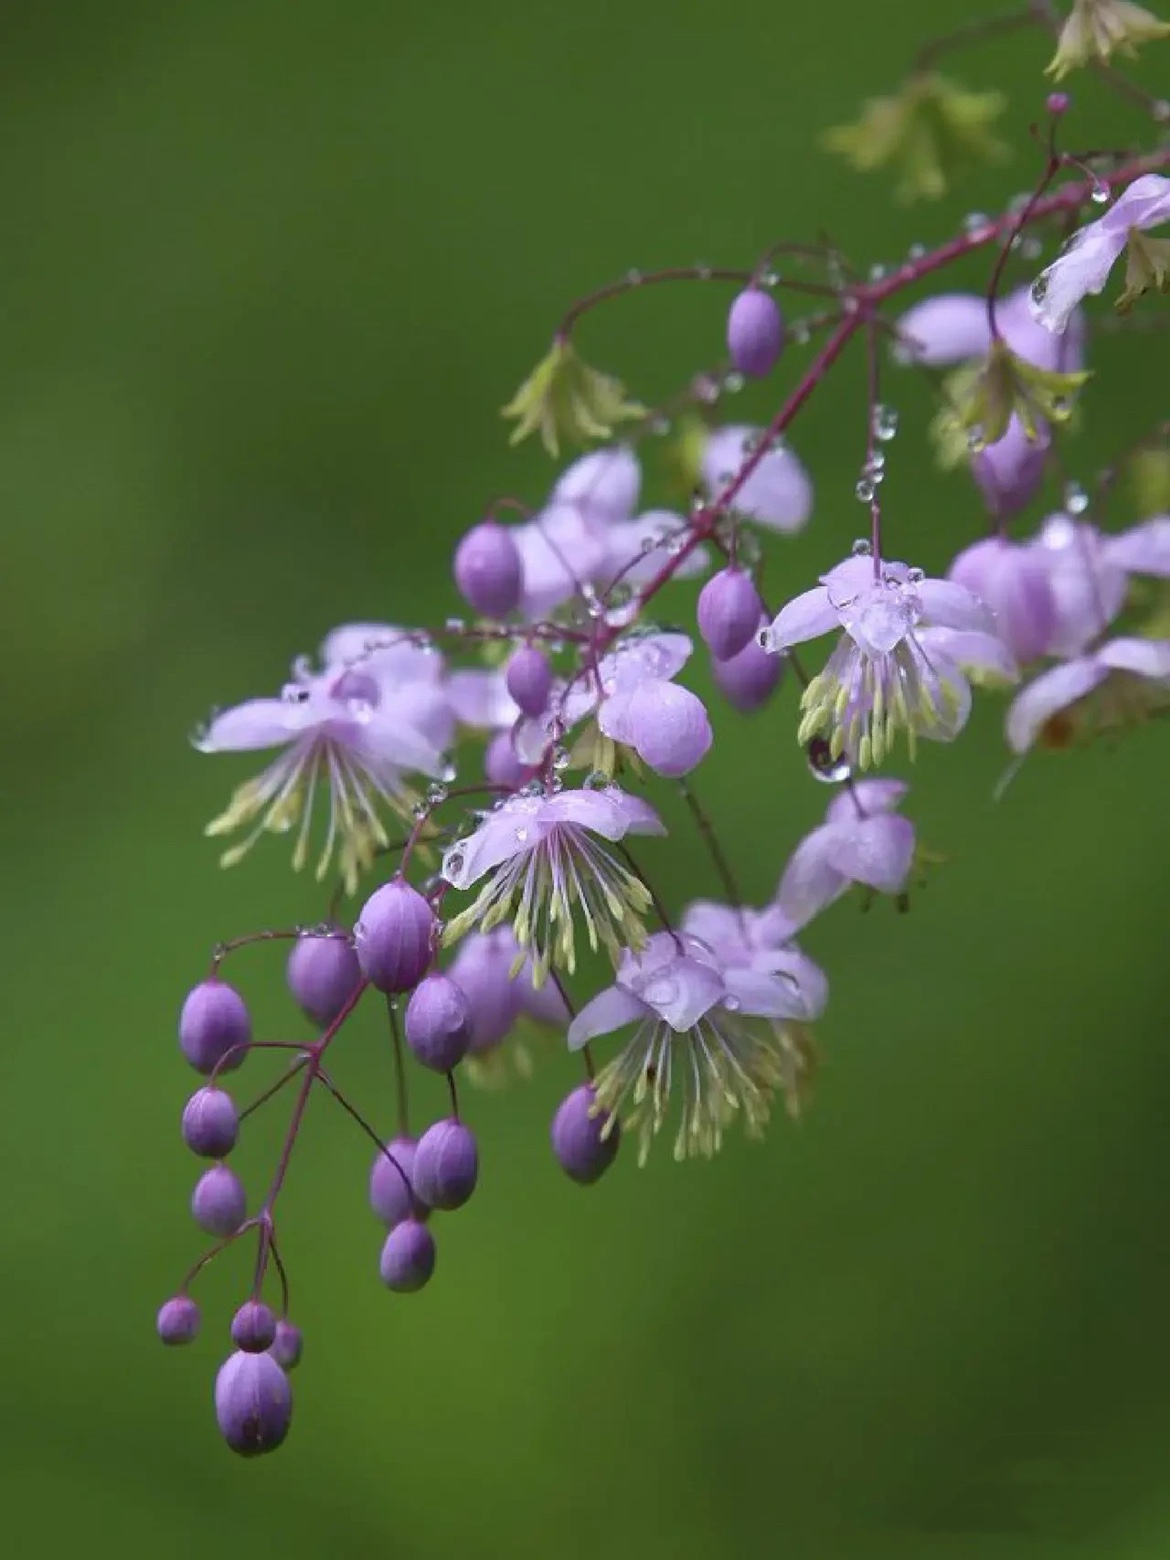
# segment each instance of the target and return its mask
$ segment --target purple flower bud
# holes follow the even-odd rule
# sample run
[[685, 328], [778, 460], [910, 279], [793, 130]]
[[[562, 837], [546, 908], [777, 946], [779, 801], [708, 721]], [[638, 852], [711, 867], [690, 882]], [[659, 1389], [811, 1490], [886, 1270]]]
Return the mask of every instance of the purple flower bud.
[[1053, 92], [1048, 95], [1046, 101], [1046, 111], [1053, 116], [1059, 116], [1067, 112], [1071, 101], [1069, 95], [1063, 92]]
[[223, 1057], [235, 1047], [240, 1047], [225, 1061], [221, 1071], [235, 1070], [242, 1063], [247, 1053], [243, 1048], [251, 1041], [251, 1024], [247, 1008], [239, 994], [227, 983], [215, 978], [201, 983], [190, 991], [182, 1007], [179, 1023], [180, 1046], [188, 1062], [199, 1073], [210, 1074]]
[[766, 703], [781, 679], [786, 662], [785, 657], [764, 651], [754, 637], [738, 654], [725, 661], [713, 660], [712, 665], [714, 680], [729, 703], [741, 713], [752, 713]]
[[993, 536], [974, 544], [955, 557], [947, 577], [979, 596], [995, 615], [997, 632], [1016, 660], [1025, 664], [1046, 652], [1057, 625], [1057, 608], [1046, 561], [1041, 550]]
[[486, 778], [491, 784], [514, 789], [520, 785], [530, 768], [516, 753], [510, 731], [500, 731], [492, 738], [485, 751], [484, 770]]
[[292, 1371], [301, 1360], [303, 1349], [303, 1339], [301, 1331], [294, 1323], [282, 1318], [276, 1324], [274, 1339], [268, 1351], [273, 1360], [285, 1371]]
[[199, 1308], [195, 1301], [185, 1294], [179, 1294], [167, 1300], [160, 1309], [157, 1316], [157, 1330], [162, 1343], [169, 1345], [182, 1345], [192, 1342], [199, 1332], [201, 1317]]
[[239, 1351], [231, 1355], [218, 1372], [215, 1387], [215, 1408], [219, 1429], [230, 1448], [243, 1456], [262, 1455], [279, 1447], [287, 1437], [292, 1415], [291, 1387], [284, 1372], [269, 1354]]
[[1009, 518], [1027, 506], [1042, 484], [1050, 443], [1050, 433], [1043, 424], [1037, 429], [1038, 437], [1030, 440], [1018, 418], [1013, 415], [1003, 436], [973, 455], [970, 462], [972, 474], [981, 491], [990, 514], [999, 519]]
[[727, 345], [733, 365], [741, 373], [750, 377], [763, 377], [770, 373], [780, 355], [784, 339], [784, 325], [780, 309], [770, 294], [757, 287], [749, 287], [740, 293], [732, 303], [727, 322]]
[[374, 986], [386, 993], [401, 993], [412, 989], [423, 976], [431, 960], [436, 921], [430, 906], [420, 893], [403, 880], [396, 878], [376, 890], [364, 904], [354, 930], [356, 954], [363, 973]]
[[624, 708], [622, 726], [630, 744], [649, 767], [662, 776], [676, 778], [689, 773], [709, 751], [713, 738], [707, 713], [700, 699], [690, 691], [670, 682], [654, 680], [645, 682], [634, 690]]
[[205, 1172], [196, 1184], [192, 1195], [191, 1210], [197, 1224], [209, 1234], [225, 1237], [235, 1232], [244, 1221], [246, 1214], [246, 1195], [244, 1187], [238, 1176], [225, 1165], [216, 1165]]
[[508, 692], [522, 712], [532, 717], [541, 716], [547, 705], [553, 678], [551, 665], [545, 653], [534, 646], [523, 646], [512, 655], [506, 667], [505, 680]]
[[467, 1003], [459, 986], [445, 974], [434, 973], [425, 977], [412, 993], [405, 1014], [404, 1028], [406, 1041], [416, 1058], [426, 1066], [438, 1072], [450, 1072], [462, 1059], [470, 1045], [470, 1023]]
[[450, 1210], [460, 1207], [469, 1199], [477, 1184], [478, 1160], [476, 1140], [470, 1129], [456, 1119], [444, 1119], [430, 1126], [418, 1141], [414, 1162], [413, 1177], [416, 1194], [433, 1209]]
[[728, 567], [715, 575], [705, 584], [698, 597], [697, 617], [700, 633], [716, 661], [726, 661], [735, 656], [751, 642], [759, 627], [762, 608], [758, 593], [750, 575], [735, 567]]
[[520, 553], [510, 531], [499, 523], [489, 520], [475, 526], [464, 535], [457, 548], [454, 563], [454, 578], [460, 593], [476, 612], [489, 617], [504, 618], [519, 605], [523, 584], [523, 566]]
[[233, 1099], [222, 1089], [213, 1086], [202, 1088], [190, 1097], [183, 1111], [181, 1129], [184, 1141], [191, 1151], [205, 1158], [221, 1159], [229, 1153], [237, 1141], [239, 1122], [238, 1113]]
[[411, 1196], [417, 1140], [409, 1137], [396, 1137], [386, 1145], [387, 1151], [377, 1153], [371, 1171], [369, 1185], [369, 1201], [374, 1214], [388, 1226], [392, 1227], [406, 1218], [425, 1220], [430, 1210], [419, 1198]]
[[426, 1225], [416, 1220], [409, 1219], [397, 1224], [388, 1234], [383, 1246], [380, 1261], [380, 1273], [383, 1282], [394, 1292], [408, 1293], [420, 1290], [430, 1279], [435, 1268], [436, 1251], [434, 1239]]
[[276, 1337], [276, 1318], [270, 1307], [262, 1301], [253, 1299], [245, 1302], [237, 1309], [231, 1324], [231, 1337], [237, 1348], [249, 1353], [260, 1353], [270, 1348]]
[[306, 1015], [321, 1028], [327, 1028], [337, 1017], [361, 981], [361, 968], [349, 938], [339, 931], [335, 936], [302, 935], [295, 943], [287, 965], [287, 981], [294, 1000]]
[[615, 1159], [620, 1143], [620, 1128], [616, 1117], [592, 1114], [596, 1096], [592, 1084], [583, 1084], [572, 1091], [562, 1102], [555, 1113], [551, 1127], [551, 1138], [554, 1155], [569, 1177], [582, 1185], [591, 1184], [599, 1179]]
[[521, 998], [519, 983], [511, 978], [511, 965], [519, 950], [509, 928], [500, 928], [490, 933], [471, 933], [461, 941], [448, 974], [466, 998], [470, 1027], [470, 1052], [475, 1053], [489, 1049], [503, 1041], [511, 1030], [518, 1016]]

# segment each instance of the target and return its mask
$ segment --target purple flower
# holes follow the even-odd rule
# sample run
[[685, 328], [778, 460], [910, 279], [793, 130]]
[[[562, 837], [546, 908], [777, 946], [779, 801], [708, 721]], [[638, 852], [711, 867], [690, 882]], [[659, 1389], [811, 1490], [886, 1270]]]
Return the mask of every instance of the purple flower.
[[775, 903], [794, 928], [799, 929], [856, 884], [893, 896], [903, 892], [914, 860], [915, 832], [911, 822], [894, 811], [909, 789], [898, 780], [869, 779], [856, 782], [833, 798], [827, 809], [824, 823], [806, 836], [796, 848], [783, 874]]
[[1165, 708], [1170, 691], [1170, 641], [1139, 638], [1111, 639], [1093, 651], [1057, 665], [1040, 674], [1017, 695], [1006, 715], [1006, 733], [1009, 746], [1018, 754], [1026, 753], [1038, 740], [1055, 747], [1064, 747], [1076, 730], [1076, 721], [1066, 713], [1083, 704], [1092, 717], [1091, 724], [1095, 730], [1113, 730], [1144, 718], [1153, 708]]
[[1049, 516], [1031, 547], [1046, 573], [1055, 608], [1055, 624], [1045, 648], [1047, 654], [1075, 656], [1092, 640], [1102, 635], [1124, 607], [1130, 573], [1170, 579], [1170, 516], [1157, 517], [1111, 537], [1062, 513]]
[[569, 1026], [569, 1049], [578, 1050], [592, 1038], [633, 1024], [638, 1027], [621, 1052], [602, 1069], [595, 1081], [597, 1109], [615, 1115], [628, 1103], [625, 1125], [637, 1130], [640, 1165], [645, 1162], [652, 1141], [665, 1122], [674, 1088], [682, 1095], [681, 1115], [673, 1147], [676, 1159], [716, 1153], [729, 1122], [740, 1116], [749, 1135], [759, 1135], [768, 1120], [771, 1096], [784, 1079], [782, 1048], [771, 1026], [749, 1024], [750, 1018], [801, 1019], [811, 1016], [805, 998], [783, 975], [746, 968], [727, 968], [707, 944], [685, 934], [658, 933], [649, 938], [640, 955], [627, 951], [618, 963], [615, 983], [587, 1004]]
[[740, 292], [732, 303], [727, 322], [727, 342], [729, 355], [735, 368], [742, 374], [753, 377], [764, 377], [770, 373], [779, 358], [784, 339], [784, 323], [779, 307], [773, 297], [761, 288], [749, 287]]
[[1017, 662], [1026, 663], [1046, 652], [1056, 628], [1057, 610], [1048, 565], [1032, 545], [1013, 543], [1001, 537], [990, 537], [969, 547], [954, 559], [947, 576], [980, 597], [994, 613], [998, 634]]
[[[898, 322], [899, 342], [894, 354], [899, 362], [935, 366], [947, 366], [985, 357], [993, 344], [986, 298], [977, 294], [946, 293], [931, 297], [911, 308]], [[1040, 369], [1064, 373], [1081, 371], [1084, 358], [1084, 318], [1078, 313], [1067, 318], [1057, 336], [1039, 327], [1031, 315], [1028, 289], [1022, 287], [997, 302], [996, 326], [1011, 352]]]
[[[765, 648], [776, 652], [840, 628], [845, 631], [822, 672], [804, 689], [798, 739], [802, 746], [818, 735], [826, 737], [833, 758], [843, 754], [861, 769], [882, 763], [900, 730], [905, 732], [912, 757], [918, 736], [951, 741], [965, 725], [971, 704], [966, 666], [1003, 676], [1007, 652], [995, 633], [994, 615], [973, 593], [952, 581], [929, 578], [899, 562], [883, 562], [876, 571], [872, 557], [855, 555], [823, 576], [821, 585], [788, 602], [766, 632]], [[963, 634], [961, 659], [947, 643], [932, 641], [928, 631], [939, 628], [958, 630]]]
[[1134, 230], [1144, 231], [1170, 221], [1170, 178], [1149, 173], [1133, 181], [1102, 217], [1075, 232], [1056, 261], [1040, 274], [1031, 288], [1030, 303], [1033, 319], [1050, 332], [1064, 331], [1075, 307], [1088, 295], [1102, 292], [1113, 266], [1127, 245]]
[[596, 838], [617, 842], [628, 833], [665, 834], [665, 829], [649, 804], [613, 786], [552, 794], [522, 794], [505, 800], [471, 835], [452, 846], [443, 857], [443, 876], [456, 889], [466, 889], [486, 877], [475, 902], [448, 923], [444, 941], [453, 942], [473, 926], [485, 932], [510, 919], [520, 947], [532, 951], [534, 984], [541, 986], [553, 966], [571, 973], [575, 967], [574, 910], [582, 918], [592, 949], [604, 945], [616, 961], [623, 942], [634, 944], [643, 936], [641, 919], [652, 901], [642, 881]]
[[990, 514], [1001, 521], [1019, 512], [1034, 498], [1042, 483], [1051, 441], [1050, 432], [1046, 424], [1038, 423], [1037, 438], [1029, 439], [1018, 417], [1013, 413], [1003, 436], [993, 443], [984, 446], [972, 455], [970, 464], [972, 474], [981, 491]]
[[215, 1386], [215, 1408], [220, 1431], [231, 1449], [244, 1456], [260, 1455], [277, 1449], [285, 1440], [291, 1423], [292, 1409], [291, 1389], [285, 1373], [269, 1354], [238, 1351], [225, 1362], [218, 1373]]
[[712, 746], [713, 735], [705, 707], [695, 694], [669, 681], [649, 679], [624, 693], [616, 693], [604, 701], [598, 711], [598, 729], [608, 738], [632, 749], [656, 773], [669, 778], [677, 778], [687, 774], [703, 759]]
[[[769, 529], [791, 534], [802, 529], [811, 514], [813, 494], [811, 479], [800, 461], [786, 445], [777, 441], [760, 460], [732, 501], [731, 508], [741, 515]], [[735, 425], [714, 430], [707, 439], [702, 458], [703, 480], [710, 497], [716, 500], [734, 479], [766, 431], [758, 427]]]

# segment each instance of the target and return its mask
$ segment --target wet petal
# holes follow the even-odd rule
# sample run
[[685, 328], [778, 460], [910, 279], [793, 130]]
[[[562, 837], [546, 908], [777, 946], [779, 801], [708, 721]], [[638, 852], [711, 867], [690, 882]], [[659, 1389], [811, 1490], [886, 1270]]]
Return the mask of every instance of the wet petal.
[[898, 321], [899, 342], [895, 351], [900, 360], [931, 366], [949, 365], [984, 356], [991, 344], [986, 298], [972, 294], [948, 293], [929, 298], [912, 307]]
[[811, 1015], [808, 1006], [795, 986], [778, 975], [745, 969], [735, 969], [727, 972], [726, 983], [727, 994], [730, 999], [726, 1006], [747, 1016], [808, 1019]]
[[1105, 644], [1097, 653], [1096, 659], [1110, 669], [1129, 672], [1135, 675], [1157, 681], [1170, 678], [1170, 641], [1131, 637], [1121, 637]]
[[[811, 513], [813, 494], [811, 479], [800, 461], [790, 449], [781, 445], [769, 450], [761, 459], [734, 498], [731, 507], [739, 513], [768, 528], [790, 533], [803, 527]], [[707, 440], [702, 459], [703, 478], [710, 496], [716, 500], [747, 460], [753, 442], [763, 436], [764, 429], [738, 425], [714, 430]]]
[[980, 598], [967, 588], [949, 579], [924, 578], [913, 586], [922, 610], [924, 621], [930, 625], [963, 630], [974, 630], [994, 635], [996, 627], [994, 613]]
[[768, 631], [770, 646], [777, 650], [801, 643], [834, 631], [840, 627], [840, 618], [830, 599], [829, 589], [822, 585], [805, 592], [787, 603], [773, 620]]
[[1008, 744], [1014, 753], [1024, 753], [1031, 747], [1043, 726], [1056, 714], [1078, 701], [1106, 679], [1109, 668], [1092, 657], [1082, 657], [1053, 668], [1042, 674], [1022, 690], [1009, 707], [1005, 725]]
[[834, 797], [826, 809], [826, 823], [833, 824], [848, 823], [873, 814], [890, 812], [898, 806], [910, 789], [907, 783], [898, 779], [876, 777], [854, 780]]
[[1170, 577], [1170, 516], [1158, 516], [1115, 536], [1102, 538], [1101, 550], [1104, 560], [1129, 572], [1163, 578]]
[[886, 894], [896, 894], [903, 888], [912, 864], [915, 844], [915, 830], [911, 821], [897, 814], [886, 813], [834, 827], [826, 849], [827, 858], [836, 869], [851, 879]]
[[784, 871], [776, 896], [776, 904], [798, 931], [849, 888], [849, 879], [834, 866], [830, 858], [832, 829], [822, 827], [813, 831], [797, 846]]
[[322, 695], [295, 701], [280, 699], [258, 699], [247, 701], [221, 713], [213, 719], [198, 744], [201, 751], [251, 751], [285, 744], [312, 728], [325, 725], [331, 716], [340, 712], [337, 706]]
[[601, 992], [583, 1007], [568, 1026], [567, 1043], [570, 1051], [578, 1051], [592, 1038], [609, 1033], [650, 1016], [650, 1010], [630, 992], [616, 984]]

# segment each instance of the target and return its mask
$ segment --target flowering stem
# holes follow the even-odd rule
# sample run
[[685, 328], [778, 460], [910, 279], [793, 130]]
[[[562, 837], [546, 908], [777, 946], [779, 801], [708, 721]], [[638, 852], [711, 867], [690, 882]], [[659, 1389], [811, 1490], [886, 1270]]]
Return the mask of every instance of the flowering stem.
[[387, 1011], [391, 1033], [395, 1073], [396, 1107], [397, 1132], [399, 1136], [409, 1136], [408, 1093], [408, 1086], [400, 1027], [398, 1021], [396, 1005], [391, 997], [387, 996], [386, 1001]]
[[303, 1056], [289, 1068], [275, 1083], [271, 1085], [239, 1112], [239, 1118], [241, 1122], [252, 1114], [282, 1089], [303, 1069], [307, 1062], [307, 1057]]
[[[556, 332], [556, 339], [564, 341], [569, 339], [578, 320], [597, 305], [633, 290], [668, 282], [691, 281], [733, 282], [745, 287], [758, 283], [759, 272], [733, 268], [694, 265], [686, 267], [672, 267], [646, 273], [632, 268], [624, 278], [601, 287], [573, 303], [562, 318]], [[834, 289], [810, 282], [778, 278], [773, 285], [821, 296], [833, 296]], [[776, 253], [780, 245], [768, 253]]]
[[867, 383], [867, 425], [866, 454], [862, 479], [870, 488], [869, 503], [871, 526], [871, 547], [874, 582], [881, 581], [882, 540], [881, 535], [880, 474], [876, 465], [877, 420], [880, 401], [880, 367], [878, 351], [878, 334], [872, 320], [868, 318], [866, 332]]
[[1029, 27], [1043, 24], [1044, 18], [1034, 0], [1030, 1], [1021, 9], [964, 24], [928, 42], [914, 56], [911, 67], [912, 74], [922, 74], [932, 70], [941, 57], [987, 40]]
[[412, 1199], [414, 1194], [412, 1183], [404, 1168], [390, 1151], [386, 1144], [373, 1127], [340, 1091], [326, 1073], [321, 1072], [318, 1079], [334, 1099], [358, 1126], [366, 1136], [374, 1142], [381, 1155], [390, 1162], [401, 1179], [408, 1194]]
[[706, 846], [729, 903], [738, 910], [743, 905], [743, 899], [728, 861], [716, 836], [709, 818], [686, 780], [681, 778], [678, 783], [682, 796]]

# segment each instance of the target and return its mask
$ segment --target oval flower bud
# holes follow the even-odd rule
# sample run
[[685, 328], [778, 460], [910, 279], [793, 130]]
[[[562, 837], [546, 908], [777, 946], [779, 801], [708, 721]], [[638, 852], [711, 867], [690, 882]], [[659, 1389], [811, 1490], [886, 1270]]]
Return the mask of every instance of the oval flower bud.
[[751, 642], [758, 629], [762, 612], [762, 605], [753, 580], [745, 571], [729, 566], [716, 574], [705, 584], [698, 597], [697, 618], [700, 633], [716, 661], [726, 661], [738, 654]]
[[339, 930], [335, 935], [325, 936], [302, 935], [297, 940], [288, 961], [287, 978], [290, 991], [298, 1006], [320, 1028], [326, 1028], [337, 1018], [361, 981], [362, 973], [357, 956], [347, 936]]
[[457, 548], [454, 563], [454, 578], [459, 591], [474, 610], [484, 616], [502, 618], [514, 611], [520, 602], [523, 582], [523, 567], [520, 552], [509, 530], [499, 523], [489, 520], [475, 526], [464, 535]]
[[436, 1250], [433, 1236], [425, 1224], [416, 1220], [408, 1219], [397, 1224], [388, 1234], [383, 1246], [380, 1261], [380, 1276], [387, 1287], [396, 1292], [407, 1293], [419, 1290], [430, 1280], [435, 1267]]
[[187, 1060], [196, 1071], [208, 1075], [223, 1061], [221, 1071], [233, 1070], [241, 1065], [246, 1055], [244, 1048], [251, 1041], [251, 1023], [246, 1004], [235, 989], [216, 977], [194, 986], [184, 1002], [179, 1021], [180, 1046]]
[[433, 1209], [450, 1210], [460, 1207], [469, 1199], [476, 1186], [478, 1174], [478, 1158], [476, 1140], [470, 1129], [457, 1119], [445, 1119], [434, 1124], [420, 1137], [415, 1156], [413, 1178], [416, 1194]]
[[430, 1210], [412, 1191], [417, 1140], [400, 1135], [386, 1144], [386, 1152], [377, 1153], [371, 1171], [369, 1185], [369, 1202], [374, 1214], [390, 1228], [409, 1217], [425, 1220]]
[[689, 690], [669, 682], [652, 681], [641, 684], [630, 696], [621, 721], [622, 736], [652, 770], [666, 778], [678, 778], [690, 772], [710, 750], [713, 738], [706, 710], [699, 698]]
[[768, 700], [781, 679], [786, 662], [784, 656], [766, 652], [754, 638], [736, 655], [725, 661], [713, 660], [712, 669], [715, 681], [728, 702], [741, 713], [751, 713], [762, 707]]
[[194, 1340], [200, 1328], [201, 1316], [197, 1303], [185, 1293], [169, 1298], [159, 1310], [156, 1323], [158, 1335], [163, 1343], [172, 1346], [184, 1345]]
[[406, 1041], [416, 1058], [426, 1066], [438, 1072], [450, 1072], [466, 1054], [470, 1043], [470, 1019], [466, 1000], [460, 988], [445, 974], [433, 973], [422, 980], [412, 993], [405, 1013], [404, 1028]]
[[732, 303], [727, 320], [727, 346], [733, 365], [740, 373], [750, 377], [764, 377], [770, 373], [778, 359], [784, 342], [784, 324], [779, 306], [768, 292], [756, 287], [749, 287], [740, 293]]
[[221, 1159], [229, 1153], [237, 1141], [239, 1122], [238, 1110], [229, 1094], [216, 1087], [204, 1087], [190, 1097], [183, 1111], [181, 1130], [184, 1141], [191, 1151], [203, 1157]]
[[568, 1176], [578, 1184], [587, 1185], [596, 1182], [614, 1161], [620, 1144], [620, 1129], [617, 1119], [604, 1113], [593, 1114], [596, 1096], [592, 1084], [583, 1084], [572, 1091], [558, 1107], [551, 1124], [551, 1141], [555, 1157]]
[[531, 766], [527, 765], [516, 752], [510, 731], [502, 731], [494, 734], [485, 751], [484, 766], [485, 777], [491, 784], [511, 788], [518, 787]]
[[276, 1337], [276, 1318], [270, 1307], [262, 1301], [252, 1299], [245, 1302], [237, 1309], [231, 1324], [231, 1337], [237, 1348], [249, 1353], [260, 1353], [270, 1348]]
[[192, 1194], [191, 1210], [197, 1224], [207, 1233], [222, 1237], [234, 1234], [246, 1218], [246, 1195], [244, 1187], [238, 1176], [228, 1166], [220, 1164], [208, 1169], [197, 1183]]
[[544, 652], [533, 646], [523, 646], [512, 655], [507, 665], [505, 679], [508, 692], [523, 713], [532, 717], [540, 716], [547, 706], [553, 679], [552, 667]]
[[275, 1336], [268, 1350], [269, 1354], [282, 1369], [287, 1372], [295, 1368], [301, 1360], [303, 1349], [303, 1337], [300, 1329], [286, 1318], [282, 1318], [276, 1323]]
[[431, 960], [436, 921], [428, 902], [421, 894], [402, 879], [395, 879], [376, 890], [364, 904], [354, 930], [356, 955], [363, 974], [379, 990], [392, 994], [410, 991], [423, 976]]
[[269, 1354], [238, 1351], [230, 1356], [218, 1372], [215, 1387], [215, 1411], [220, 1432], [231, 1449], [244, 1456], [262, 1455], [279, 1447], [287, 1437], [292, 1415], [292, 1390], [284, 1372]]

